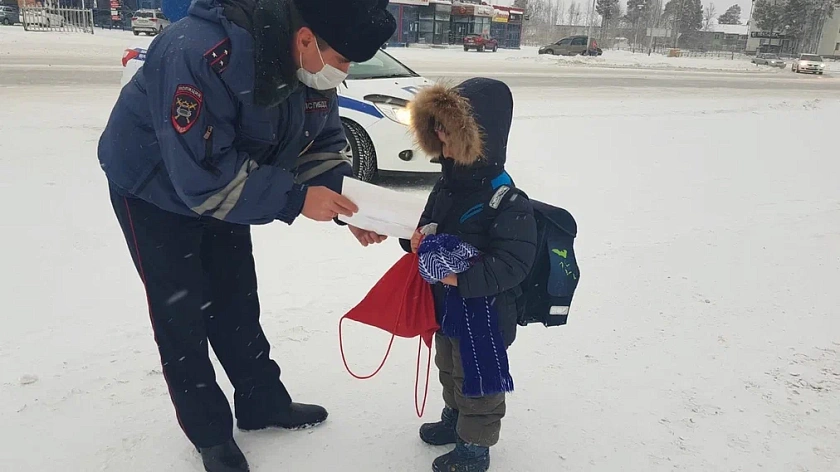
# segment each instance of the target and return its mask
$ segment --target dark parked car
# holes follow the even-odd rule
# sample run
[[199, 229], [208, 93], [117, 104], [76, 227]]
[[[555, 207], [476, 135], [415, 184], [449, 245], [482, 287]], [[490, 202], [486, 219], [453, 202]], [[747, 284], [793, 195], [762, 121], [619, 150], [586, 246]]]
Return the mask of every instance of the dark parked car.
[[598, 46], [596, 41], [592, 39], [590, 46], [587, 50], [587, 36], [571, 36], [560, 40], [555, 43], [544, 46], [539, 49], [539, 54], [563, 55], [568, 56], [581, 55], [600, 56], [603, 52]]
[[479, 52], [487, 50], [494, 52], [496, 52], [498, 48], [498, 41], [492, 38], [488, 35], [471, 34], [466, 36], [463, 41], [464, 52], [473, 49]]
[[20, 22], [19, 13], [18, 9], [14, 7], [8, 6], [0, 6], [0, 24], [7, 25], [12, 25]]

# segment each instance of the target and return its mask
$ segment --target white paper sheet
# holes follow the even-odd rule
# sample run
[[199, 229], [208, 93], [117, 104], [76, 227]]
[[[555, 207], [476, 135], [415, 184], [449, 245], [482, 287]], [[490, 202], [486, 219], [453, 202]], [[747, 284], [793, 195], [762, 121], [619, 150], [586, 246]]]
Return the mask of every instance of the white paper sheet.
[[345, 223], [383, 235], [400, 238], [410, 239], [415, 231], [425, 205], [425, 199], [418, 196], [381, 187], [350, 178], [345, 177], [343, 183], [342, 194], [359, 207], [359, 212], [352, 217], [339, 216], [339, 220]]

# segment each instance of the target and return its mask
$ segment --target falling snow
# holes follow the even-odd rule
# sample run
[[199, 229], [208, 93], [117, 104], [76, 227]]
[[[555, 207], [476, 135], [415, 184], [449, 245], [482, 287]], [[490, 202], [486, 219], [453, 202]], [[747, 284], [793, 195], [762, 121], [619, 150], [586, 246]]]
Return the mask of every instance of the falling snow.
[[[840, 205], [836, 132], [840, 103], [829, 92], [798, 93], [788, 70], [784, 89], [752, 91], [664, 90], [641, 95], [631, 82], [614, 87], [554, 88], [558, 97], [538, 87], [513, 86], [516, 108], [507, 168], [531, 198], [565, 206], [581, 225], [576, 248], [584, 274], [566, 327], [522, 327], [509, 353], [518, 391], [511, 395], [492, 470], [524, 472], [601, 471], [837, 471], [840, 436], [840, 322], [836, 284], [840, 277]], [[0, 200], [5, 202], [3, 314], [0, 330], [0, 419], [4, 426], [2, 470], [37, 471], [61, 468], [74, 471], [200, 471], [201, 461], [178, 427], [160, 366], [143, 289], [112, 211], [107, 185], [95, 158], [98, 138], [118, 91], [118, 86], [50, 86], [0, 85]], [[397, 338], [382, 373], [362, 382], [345, 373], [338, 350], [337, 319], [358, 302], [402, 253], [396, 242], [362, 249], [343, 227], [300, 219], [291, 226], [274, 224], [252, 228], [263, 329], [272, 347], [258, 358], [276, 360], [294, 400], [324, 404], [331, 411], [328, 425], [308, 433], [235, 433], [254, 470], [391, 470], [425, 472], [440, 450], [419, 443], [417, 427], [435, 419], [442, 404], [433, 366], [426, 418], [417, 419], [412, 404], [418, 342]], [[20, 27], [0, 28], [0, 73], [38, 78], [26, 68], [32, 61], [57, 62], [62, 43], [75, 44], [62, 64], [101, 48], [110, 52], [96, 73], [115, 74], [122, 47], [136, 40], [129, 34], [97, 30], [95, 35], [24, 33]], [[483, 55], [409, 48], [399, 57], [432, 58], [430, 69], [468, 71], [471, 64], [516, 83], [523, 63], [543, 64], [546, 85], [555, 69], [576, 68], [573, 59], [538, 58], [527, 49]], [[376, 330], [346, 325], [344, 337], [350, 366], [373, 369], [381, 360], [390, 337]], [[224, 328], [240, 334], [237, 305], [213, 311]], [[232, 402], [234, 390], [208, 345], [220, 389]], [[429, 185], [385, 179], [383, 184], [424, 196]], [[713, 81], [710, 73], [671, 72], [676, 81]], [[651, 80], [663, 71], [633, 72], [633, 83]], [[615, 72], [586, 65], [573, 71], [600, 76]], [[25, 65], [9, 65], [10, 54], [26, 49]], [[836, 77], [802, 77], [808, 83], [836, 83]], [[173, 388], [213, 389], [191, 381]], [[748, 72], [739, 80], [766, 80], [760, 73]], [[26, 42], [8, 40], [19, 30]], [[179, 321], [162, 318], [164, 328]]]
[[184, 298], [188, 295], [188, 291], [186, 290], [182, 290], [175, 292], [167, 301], [167, 305], [171, 305], [183, 299]]

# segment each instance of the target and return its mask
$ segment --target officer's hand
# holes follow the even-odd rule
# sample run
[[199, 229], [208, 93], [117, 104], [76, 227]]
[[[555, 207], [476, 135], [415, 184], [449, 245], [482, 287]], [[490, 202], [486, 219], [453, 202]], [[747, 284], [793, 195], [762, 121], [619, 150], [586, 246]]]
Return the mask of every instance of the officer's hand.
[[365, 247], [374, 244], [378, 244], [386, 240], [387, 236], [380, 235], [374, 232], [365, 230], [352, 226], [353, 225], [348, 225], [351, 232], [361, 244]]
[[358, 207], [345, 197], [325, 187], [308, 187], [303, 208], [301, 212], [307, 218], [317, 221], [329, 221], [340, 215], [349, 217], [358, 211]]

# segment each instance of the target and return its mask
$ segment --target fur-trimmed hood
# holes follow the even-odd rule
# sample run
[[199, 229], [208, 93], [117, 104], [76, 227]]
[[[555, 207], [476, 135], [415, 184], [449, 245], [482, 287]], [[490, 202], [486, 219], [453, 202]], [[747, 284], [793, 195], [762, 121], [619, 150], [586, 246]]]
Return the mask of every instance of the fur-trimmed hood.
[[436, 85], [422, 89], [409, 106], [411, 114], [411, 129], [419, 147], [426, 153], [433, 156], [441, 156], [442, 144], [434, 131], [435, 123], [442, 125], [451, 137], [450, 156], [442, 160], [445, 177], [482, 179], [486, 177], [494, 177], [504, 170], [508, 137], [513, 113], [513, 100], [509, 87], [501, 81], [485, 78], [472, 78], [452, 88], [441, 85]]

